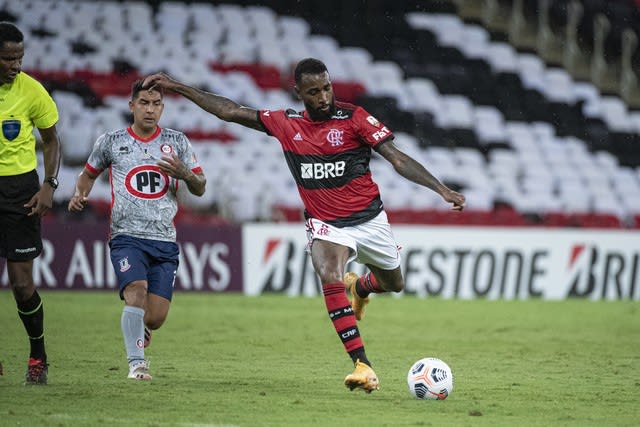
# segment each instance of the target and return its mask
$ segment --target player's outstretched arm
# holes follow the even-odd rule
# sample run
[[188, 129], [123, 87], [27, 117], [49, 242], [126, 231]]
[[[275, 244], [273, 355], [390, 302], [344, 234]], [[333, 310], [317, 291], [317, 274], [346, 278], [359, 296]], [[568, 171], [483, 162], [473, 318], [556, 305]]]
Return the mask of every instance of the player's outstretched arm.
[[422, 165], [414, 159], [398, 149], [392, 141], [387, 141], [381, 145], [378, 151], [384, 158], [390, 162], [398, 173], [405, 178], [411, 181], [426, 187], [437, 193], [447, 202], [452, 204], [452, 210], [460, 211], [464, 209], [465, 196], [457, 192], [450, 189], [435, 177]]
[[98, 175], [96, 175], [90, 171], [85, 167], [78, 177], [74, 194], [70, 200], [68, 206], [68, 210], [72, 212], [79, 212], [83, 210], [88, 201], [88, 197]]
[[264, 132], [265, 129], [259, 120], [257, 110], [243, 106], [225, 97], [218, 95], [187, 85], [176, 80], [164, 73], [159, 73], [147, 76], [143, 82], [143, 88], [150, 88], [156, 86], [182, 95], [193, 102], [201, 108], [222, 120], [235, 123]]

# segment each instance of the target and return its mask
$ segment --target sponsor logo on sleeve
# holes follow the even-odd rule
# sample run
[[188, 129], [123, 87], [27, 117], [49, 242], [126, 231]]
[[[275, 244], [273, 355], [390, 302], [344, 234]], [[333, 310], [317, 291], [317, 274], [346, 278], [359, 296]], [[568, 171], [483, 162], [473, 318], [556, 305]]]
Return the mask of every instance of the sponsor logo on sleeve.
[[287, 109], [286, 112], [286, 116], [289, 118], [303, 118], [303, 115], [299, 113], [292, 109]]
[[375, 141], [379, 141], [383, 139], [389, 135], [390, 133], [389, 129], [385, 126], [384, 126], [377, 131], [371, 134]]
[[366, 119], [370, 124], [376, 127], [380, 127], [381, 123], [374, 117], [370, 115]]

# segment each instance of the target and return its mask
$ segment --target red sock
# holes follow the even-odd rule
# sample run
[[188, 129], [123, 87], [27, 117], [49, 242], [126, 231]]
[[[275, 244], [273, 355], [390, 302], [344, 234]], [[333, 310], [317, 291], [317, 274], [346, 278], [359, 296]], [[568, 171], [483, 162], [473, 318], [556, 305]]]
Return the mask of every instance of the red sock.
[[359, 278], [356, 287], [356, 291], [360, 297], [366, 298], [370, 293], [382, 293], [386, 292], [378, 283], [374, 275], [370, 272]]
[[359, 348], [363, 348], [364, 345], [359, 333], [355, 316], [345, 292], [345, 285], [341, 282], [328, 284], [323, 286], [323, 293], [326, 306], [331, 320], [347, 352], [350, 353]]

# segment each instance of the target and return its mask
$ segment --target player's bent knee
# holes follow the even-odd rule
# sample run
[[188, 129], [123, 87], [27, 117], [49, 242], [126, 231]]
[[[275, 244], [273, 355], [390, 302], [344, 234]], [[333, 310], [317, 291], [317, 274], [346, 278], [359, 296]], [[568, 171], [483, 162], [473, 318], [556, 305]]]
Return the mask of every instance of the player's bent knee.
[[15, 284], [12, 284], [12, 291], [14, 295], [14, 299], [18, 302], [23, 302], [29, 300], [32, 296], [35, 290], [35, 288], [32, 284], [19, 283]]
[[145, 320], [145, 324], [148, 328], [152, 330], [156, 330], [160, 328], [164, 323], [166, 319], [166, 315], [162, 316], [151, 316], [150, 318], [146, 319]]
[[130, 283], [124, 288], [123, 293], [124, 299], [127, 305], [139, 307], [144, 307], [147, 293], [147, 285], [145, 281], [135, 281]]
[[331, 284], [342, 281], [342, 276], [340, 272], [338, 271], [333, 271], [327, 272], [329, 271], [325, 272], [319, 272], [318, 275], [323, 286], [324, 285]]
[[399, 281], [397, 282], [393, 282], [388, 290], [388, 291], [396, 293], [400, 292], [404, 290], [404, 283], [403, 281]]

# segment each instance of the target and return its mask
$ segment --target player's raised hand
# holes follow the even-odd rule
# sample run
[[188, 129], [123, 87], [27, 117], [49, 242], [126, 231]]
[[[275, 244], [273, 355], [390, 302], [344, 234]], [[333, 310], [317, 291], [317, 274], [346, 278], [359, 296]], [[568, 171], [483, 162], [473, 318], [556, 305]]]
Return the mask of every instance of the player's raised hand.
[[148, 90], [158, 87], [170, 90], [178, 86], [178, 82], [165, 73], [161, 72], [147, 76], [143, 82], [142, 87]]
[[458, 211], [462, 211], [464, 208], [466, 197], [462, 194], [457, 192], [450, 189], [447, 189], [442, 195], [443, 199], [448, 202], [453, 204], [452, 210]]
[[70, 200], [68, 206], [68, 210], [71, 212], [79, 212], [83, 210], [85, 206], [88, 202], [88, 197], [85, 195], [78, 194], [74, 194], [74, 195]]

